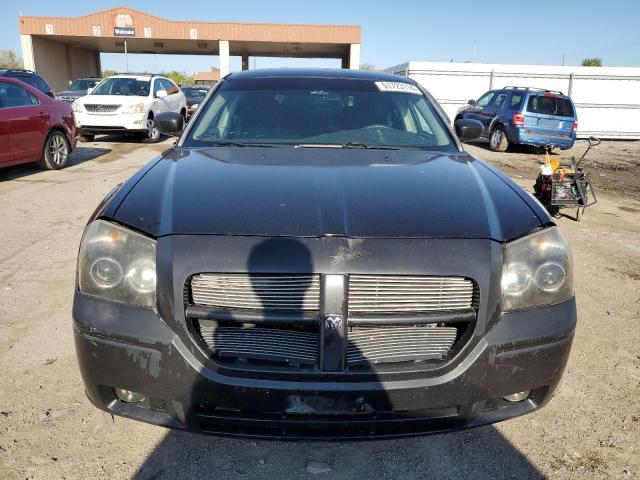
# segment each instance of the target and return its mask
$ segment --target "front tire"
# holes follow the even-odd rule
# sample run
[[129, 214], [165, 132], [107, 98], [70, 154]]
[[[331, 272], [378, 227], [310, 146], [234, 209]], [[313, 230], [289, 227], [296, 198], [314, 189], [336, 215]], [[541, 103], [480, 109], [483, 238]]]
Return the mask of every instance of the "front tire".
[[68, 163], [71, 150], [69, 142], [65, 134], [57, 130], [50, 133], [45, 142], [44, 151], [41, 159], [39, 163], [40, 166], [48, 170], [56, 170], [64, 168]]
[[143, 143], [154, 144], [160, 140], [161, 136], [160, 132], [156, 126], [154, 120], [151, 115], [147, 120], [147, 131], [145, 135], [142, 140]]
[[489, 138], [489, 147], [491, 151], [502, 152], [506, 151], [509, 145], [508, 139], [504, 130], [502, 126], [496, 126], [492, 131]]

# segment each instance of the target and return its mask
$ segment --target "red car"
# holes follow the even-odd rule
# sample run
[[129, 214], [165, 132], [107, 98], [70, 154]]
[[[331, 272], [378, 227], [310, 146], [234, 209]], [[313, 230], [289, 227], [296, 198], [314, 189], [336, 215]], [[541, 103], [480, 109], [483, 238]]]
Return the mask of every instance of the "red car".
[[69, 103], [53, 99], [27, 84], [12, 78], [0, 77], [0, 168], [25, 163], [37, 162], [46, 169], [61, 169], [68, 163], [71, 151], [75, 148], [77, 141], [75, 121], [72, 109]]

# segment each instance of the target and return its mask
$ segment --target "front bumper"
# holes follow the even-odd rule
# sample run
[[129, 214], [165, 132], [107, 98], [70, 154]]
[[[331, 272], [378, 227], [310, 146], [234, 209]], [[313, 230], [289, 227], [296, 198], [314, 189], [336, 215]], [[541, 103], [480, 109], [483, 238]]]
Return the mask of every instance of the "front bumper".
[[[76, 350], [88, 398], [99, 408], [115, 414], [167, 427], [234, 436], [281, 438], [361, 438], [410, 436], [469, 428], [500, 421], [536, 410], [548, 402], [561, 377], [568, 358], [576, 321], [575, 300], [558, 305], [526, 311], [501, 314], [499, 319], [454, 368], [438, 375], [416, 375], [398, 380], [383, 379], [362, 381], [332, 381], [325, 371], [322, 381], [291, 381], [227, 376], [209, 368], [198, 359], [195, 345], [187, 345], [154, 311], [101, 300], [76, 292], [73, 312]], [[144, 393], [148, 399], [138, 404], [125, 403], [116, 399], [113, 387]], [[531, 397], [519, 403], [505, 402], [502, 396], [531, 389]]]
[[138, 132], [142, 131], [146, 131], [148, 114], [146, 113], [132, 114], [93, 114], [85, 112], [77, 112], [75, 115], [77, 126], [81, 134], [90, 134], [116, 132], [134, 131]]

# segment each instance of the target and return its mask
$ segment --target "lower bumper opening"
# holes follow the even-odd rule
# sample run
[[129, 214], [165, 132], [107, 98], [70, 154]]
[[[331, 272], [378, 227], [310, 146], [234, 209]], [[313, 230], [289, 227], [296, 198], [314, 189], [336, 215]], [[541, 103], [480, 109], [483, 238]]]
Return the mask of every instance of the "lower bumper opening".
[[246, 412], [228, 412], [212, 409], [199, 410], [196, 416], [199, 430], [205, 433], [240, 436], [279, 438], [315, 438], [320, 439], [407, 436], [448, 431], [461, 427], [458, 407], [447, 408], [408, 413], [386, 413], [355, 415], [342, 415], [330, 416], [297, 414], [273, 414], [269, 415]]

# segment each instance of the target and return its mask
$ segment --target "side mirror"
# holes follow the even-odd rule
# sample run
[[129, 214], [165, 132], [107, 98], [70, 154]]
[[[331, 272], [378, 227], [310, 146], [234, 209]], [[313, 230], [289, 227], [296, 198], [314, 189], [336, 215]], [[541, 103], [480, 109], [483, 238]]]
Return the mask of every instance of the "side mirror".
[[168, 92], [166, 90], [162, 89], [160, 90], [158, 90], [156, 94], [156, 98], [163, 98], [168, 96]]
[[474, 106], [477, 104], [476, 100], [472, 99], [471, 98], [468, 102], [469, 105]]
[[154, 118], [154, 122], [157, 129], [163, 134], [174, 136], [178, 135], [182, 132], [183, 126], [183, 116], [179, 113], [170, 111], [168, 112], [162, 112], [157, 114]]
[[465, 142], [474, 140], [478, 139], [482, 136], [483, 132], [483, 124], [479, 121], [471, 119], [460, 119], [455, 122], [455, 130], [458, 137], [461, 142]]
[[87, 90], [87, 95], [91, 94], [94, 89], [94, 87], [89, 87]]

